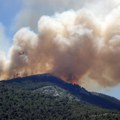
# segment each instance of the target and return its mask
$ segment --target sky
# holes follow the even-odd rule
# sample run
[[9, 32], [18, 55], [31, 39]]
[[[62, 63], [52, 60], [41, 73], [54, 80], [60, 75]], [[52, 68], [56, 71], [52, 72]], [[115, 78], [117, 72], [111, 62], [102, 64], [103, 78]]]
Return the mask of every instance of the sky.
[[[2, 0], [0, 2], [0, 55], [3, 51], [7, 56], [8, 51], [9, 53], [9, 49], [13, 42], [13, 37], [16, 32], [21, 28], [24, 27], [28, 27], [34, 31], [34, 32], [38, 32], [38, 20], [39, 20], [41, 16], [45, 15], [52, 16], [56, 13], [63, 12], [69, 10], [77, 10], [85, 8], [91, 11], [102, 21], [104, 20], [106, 15], [110, 13], [113, 9], [119, 7], [120, 3], [120, 0], [99, 0], [101, 1], [95, 0], [6, 0], [2, 1]], [[120, 89], [120, 85], [118, 83], [118, 85], [111, 88], [104, 88], [96, 89], [97, 92], [101, 92], [115, 97], [119, 99], [120, 99], [120, 95], [119, 93]]]

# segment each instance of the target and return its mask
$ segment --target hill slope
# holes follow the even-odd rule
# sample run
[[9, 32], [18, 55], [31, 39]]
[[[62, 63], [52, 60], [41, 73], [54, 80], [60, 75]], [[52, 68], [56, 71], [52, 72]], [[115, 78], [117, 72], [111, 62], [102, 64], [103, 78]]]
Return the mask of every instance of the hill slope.
[[114, 120], [115, 119], [119, 119], [120, 117], [120, 113], [116, 111], [113, 111], [101, 108], [102, 107], [112, 109], [120, 110], [120, 101], [114, 98], [100, 94], [92, 93], [89, 92], [77, 85], [73, 85], [65, 82], [56, 77], [53, 76], [49, 74], [44, 74], [40, 75], [36, 75], [22, 78], [19, 78], [7, 81], [1, 81], [0, 84], [0, 119], [3, 120], [28, 120], [39, 120], [71, 120], [83, 120], [83, 119], [87, 120], [102, 119], [100, 118], [106, 119], [106, 120], [110, 118]]
[[[120, 111], [120, 101], [114, 98], [103, 94], [95, 93], [88, 92], [88, 91], [78, 85], [75, 85], [65, 82], [62, 80], [56, 77], [49, 74], [43, 74], [39, 75], [35, 75], [22, 78], [19, 78], [7, 81], [3, 81], [4, 83], [15, 84], [19, 86], [24, 87], [27, 89], [35, 89], [40, 87], [36, 84], [41, 84], [41, 82], [45, 83], [49, 83], [50, 85], [50, 83], [62, 88], [62, 89], [66, 90], [75, 96], [79, 99], [88, 103], [99, 106], [105, 108], [111, 109], [115, 109]], [[29, 83], [31, 84], [28, 84]]]

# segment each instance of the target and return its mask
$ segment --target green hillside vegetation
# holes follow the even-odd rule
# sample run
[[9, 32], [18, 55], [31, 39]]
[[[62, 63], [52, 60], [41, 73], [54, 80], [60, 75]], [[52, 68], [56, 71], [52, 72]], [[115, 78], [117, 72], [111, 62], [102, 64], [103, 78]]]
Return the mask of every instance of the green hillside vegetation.
[[0, 120], [120, 120], [120, 113], [116, 111], [112, 111], [105, 109], [100, 108], [83, 102], [77, 99], [77, 98], [61, 88], [50, 83], [37, 83], [30, 82], [29, 81], [21, 84], [15, 83], [11, 83], [13, 84], [1, 82], [0, 85]]

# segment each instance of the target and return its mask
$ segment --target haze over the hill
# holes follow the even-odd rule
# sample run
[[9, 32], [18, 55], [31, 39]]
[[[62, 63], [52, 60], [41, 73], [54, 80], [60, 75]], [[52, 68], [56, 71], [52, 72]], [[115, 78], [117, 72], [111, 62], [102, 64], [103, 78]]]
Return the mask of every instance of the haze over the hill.
[[[99, 1], [95, 0], [90, 1], [88, 0], [75, 2], [74, 0], [61, 1], [55, 0], [40, 1], [38, 0], [23, 0], [26, 7], [20, 12], [16, 18], [16, 24], [15, 29], [21, 29], [17, 31], [13, 38], [13, 45], [10, 47], [7, 59], [4, 54], [0, 53], [0, 79], [8, 79], [14, 77], [24, 76], [41, 73], [51, 73], [69, 82], [76, 82], [82, 84], [87, 81], [87, 78], [91, 80], [93, 85], [97, 83], [101, 86], [108, 87], [112, 87], [118, 85], [120, 82], [120, 76], [119, 72], [120, 66], [120, 30], [119, 31], [120, 26], [119, 22], [120, 16], [120, 9], [119, 0], [103, 0]], [[53, 8], [50, 13], [51, 14], [56, 13], [51, 16], [43, 15], [44, 8], [41, 6], [41, 14], [36, 14], [39, 7], [37, 6], [41, 4], [44, 5], [47, 3], [50, 3], [45, 9]], [[32, 29], [25, 27], [21, 28], [21, 27], [21, 26], [28, 25], [24, 18], [31, 20], [29, 25]], [[31, 7], [35, 7], [36, 5], [36, 10], [32, 10]], [[38, 19], [38, 26], [35, 28], [35, 23], [36, 25]], [[27, 12], [27, 6], [31, 10]], [[33, 32], [38, 30], [38, 32]], [[40, 17], [39, 21], [38, 17]]]

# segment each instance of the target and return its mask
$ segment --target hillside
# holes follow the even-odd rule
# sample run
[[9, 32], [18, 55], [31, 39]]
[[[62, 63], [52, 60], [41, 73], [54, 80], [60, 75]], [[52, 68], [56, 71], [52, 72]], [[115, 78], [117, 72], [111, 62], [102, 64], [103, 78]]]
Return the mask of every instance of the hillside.
[[[49, 74], [45, 74], [41, 75], [38, 75], [21, 78], [13, 79], [14, 80], [2, 81], [0, 83], [0, 120], [97, 120], [118, 120], [120, 119], [120, 115], [119, 111], [115, 111], [119, 110], [120, 102], [120, 101], [114, 98], [105, 95], [93, 93], [91, 93], [87, 91], [83, 88], [77, 85], [73, 85], [69, 83], [67, 83], [61, 80], [60, 79]], [[103, 101], [106, 101], [111, 106], [107, 107], [102, 105], [104, 105]], [[100, 102], [99, 103], [100, 100], [104, 100]], [[99, 101], [97, 101], [98, 99], [99, 97]], [[109, 111], [108, 109], [104, 108], [109, 108]], [[93, 102], [95, 101], [96, 103]]]

